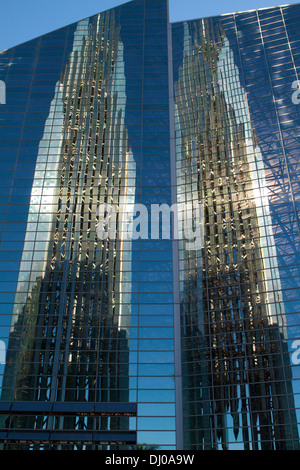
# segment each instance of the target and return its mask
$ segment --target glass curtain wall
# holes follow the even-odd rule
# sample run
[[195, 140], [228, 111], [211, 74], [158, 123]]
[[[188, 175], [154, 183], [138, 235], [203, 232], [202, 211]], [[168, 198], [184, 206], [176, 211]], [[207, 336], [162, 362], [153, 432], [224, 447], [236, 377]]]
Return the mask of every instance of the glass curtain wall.
[[[175, 86], [176, 146], [178, 199], [204, 204], [204, 238], [201, 251], [187, 252], [181, 244], [179, 253], [182, 348], [184, 427], [185, 447], [195, 449], [299, 449], [299, 438], [292, 380], [293, 375], [289, 352], [289, 336], [294, 337], [297, 319], [283, 301], [297, 296], [296, 281], [281, 280], [282, 268], [293, 261], [279, 257], [282, 248], [276, 246], [278, 232], [290, 231], [285, 248], [293, 253], [298, 237], [297, 224], [287, 227], [284, 218], [275, 220], [276, 211], [283, 213], [282, 198], [290, 201], [285, 211], [293, 211], [293, 194], [286, 184], [289, 178], [284, 142], [274, 107], [282, 102], [279, 98], [296, 77], [294, 67], [290, 68], [290, 80], [275, 82], [274, 89], [268, 72], [271, 60], [279, 62], [277, 50], [289, 48], [287, 34], [278, 34], [278, 49], [272, 50], [268, 38], [277, 32], [284, 33], [284, 15], [290, 11], [288, 7], [259, 12], [254, 12], [173, 24], [173, 46]], [[292, 281], [294, 289], [285, 290]], [[255, 97], [267, 95], [260, 102]], [[276, 185], [277, 198], [273, 197]], [[290, 63], [293, 64], [289, 47]]]
[[[300, 64], [300, 5], [284, 6], [169, 24], [167, 0], [135, 0], [0, 53], [0, 225], [1, 229], [0, 260], [0, 437], [2, 449], [120, 449], [143, 448], [200, 450], [211, 449], [299, 449], [299, 290], [299, 105], [293, 98]], [[184, 238], [174, 240], [172, 222], [167, 233], [161, 216], [153, 215], [153, 210], [176, 204], [202, 209], [202, 218], [194, 223], [201, 229], [200, 243], [189, 249]], [[97, 208], [103, 203], [116, 209], [116, 237], [100, 238], [98, 230], [104, 221]], [[124, 207], [136, 215], [134, 237], [122, 238], [127, 228], [121, 213]]]

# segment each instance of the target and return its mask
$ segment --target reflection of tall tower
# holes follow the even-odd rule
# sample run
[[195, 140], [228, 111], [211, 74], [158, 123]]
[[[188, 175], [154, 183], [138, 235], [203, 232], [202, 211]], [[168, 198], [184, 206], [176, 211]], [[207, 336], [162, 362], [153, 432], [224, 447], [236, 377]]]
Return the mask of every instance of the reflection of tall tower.
[[206, 19], [197, 23], [185, 24], [183, 62], [175, 88], [175, 102], [177, 153], [177, 178], [180, 196], [188, 201], [205, 202], [205, 241], [202, 253], [181, 251], [181, 295], [183, 350], [183, 397], [185, 413], [184, 428], [186, 447], [202, 449], [228, 447], [229, 442], [242, 441], [244, 448], [279, 449], [298, 447], [298, 437], [295, 414], [287, 412], [291, 398], [291, 373], [287, 351], [284, 312], [273, 237], [270, 227], [270, 210], [266, 195], [262, 157], [251, 128], [245, 95], [228, 41], [219, 29], [216, 33]]
[[[130, 319], [130, 271], [130, 241], [96, 239], [97, 208], [100, 203], [114, 204], [134, 202], [135, 165], [129, 145], [125, 124], [125, 84], [123, 48], [112, 11], [94, 17], [93, 25], [87, 20], [78, 23], [74, 38], [73, 50], [61, 80], [57, 84], [38, 154], [31, 198], [27, 228], [18, 284], [3, 386], [2, 400], [67, 402], [129, 402], [128, 353], [128, 330]], [[45, 421], [42, 417], [18, 418], [9, 423], [11, 427], [34, 429], [128, 429], [128, 418], [61, 417], [55, 420], [50, 415]]]

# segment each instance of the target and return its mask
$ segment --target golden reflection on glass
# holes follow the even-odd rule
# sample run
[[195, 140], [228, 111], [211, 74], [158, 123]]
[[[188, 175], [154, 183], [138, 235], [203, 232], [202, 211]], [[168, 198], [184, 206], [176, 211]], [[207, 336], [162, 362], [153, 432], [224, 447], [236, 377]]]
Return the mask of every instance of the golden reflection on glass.
[[[135, 196], [135, 164], [129, 144], [125, 122], [126, 102], [123, 48], [113, 11], [95, 16], [93, 25], [87, 20], [79, 22], [74, 35], [73, 49], [61, 80], [57, 83], [37, 157], [24, 246], [18, 281], [1, 400], [66, 402], [129, 402], [129, 339], [131, 287], [131, 240], [102, 240], [97, 238], [97, 207], [101, 204], [133, 204]], [[12, 417], [9, 428], [63, 429], [128, 429], [129, 417], [46, 417], [37, 416], [32, 418]]]
[[[199, 203], [203, 202], [205, 207], [204, 228], [205, 235], [202, 252], [188, 252], [182, 247], [180, 259], [180, 281], [183, 345], [183, 392], [185, 449], [230, 449], [230, 443], [242, 442], [244, 449], [270, 449], [291, 448], [299, 441], [292, 395], [291, 372], [287, 350], [284, 310], [262, 156], [256, 136], [252, 129], [245, 91], [241, 85], [239, 72], [233, 52], [220, 24], [214, 27], [210, 19], [184, 24], [184, 41], [183, 62], [175, 88], [177, 175], [180, 196]], [[290, 414], [284, 411], [290, 407]]]

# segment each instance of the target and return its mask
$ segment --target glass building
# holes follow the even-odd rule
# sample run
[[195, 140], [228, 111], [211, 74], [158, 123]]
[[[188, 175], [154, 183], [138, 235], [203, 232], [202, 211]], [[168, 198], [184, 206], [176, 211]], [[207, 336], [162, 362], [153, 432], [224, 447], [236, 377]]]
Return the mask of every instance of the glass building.
[[[300, 399], [300, 239], [299, 220], [300, 80], [300, 3], [169, 24], [167, 0], [135, 0], [0, 53], [0, 216], [1, 234], [0, 257], [0, 449], [67, 449], [124, 450], [140, 448], [200, 450], [262, 450], [299, 449]], [[183, 220], [190, 222], [194, 234], [201, 227], [201, 238], [189, 244], [183, 230], [173, 236]], [[185, 215], [171, 212], [167, 231], [162, 208], [189, 207]], [[99, 236], [99, 228], [113, 219], [115, 229], [108, 237]], [[109, 219], [98, 210], [105, 205], [118, 209]], [[129, 230], [124, 213], [131, 216], [131, 236], [121, 236]], [[201, 218], [193, 217], [201, 206]]]

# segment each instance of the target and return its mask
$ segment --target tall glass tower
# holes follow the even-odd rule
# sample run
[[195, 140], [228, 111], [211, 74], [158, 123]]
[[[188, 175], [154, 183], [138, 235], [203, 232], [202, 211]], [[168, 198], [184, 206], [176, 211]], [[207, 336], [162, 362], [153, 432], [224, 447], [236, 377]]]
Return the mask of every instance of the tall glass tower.
[[[198, 450], [238, 449], [263, 450], [299, 449], [300, 394], [299, 183], [298, 173], [300, 113], [298, 71], [300, 64], [300, 5], [284, 6], [170, 24], [167, 0], [135, 0], [0, 53], [0, 214], [1, 220], [0, 281], [0, 443], [1, 449], [52, 449], [133, 450], [142, 445], [157, 449]], [[189, 233], [195, 234], [202, 232], [196, 243], [190, 243]]]

